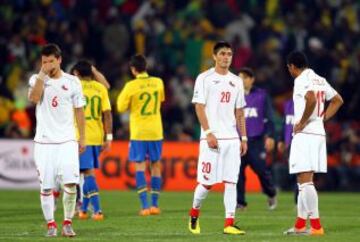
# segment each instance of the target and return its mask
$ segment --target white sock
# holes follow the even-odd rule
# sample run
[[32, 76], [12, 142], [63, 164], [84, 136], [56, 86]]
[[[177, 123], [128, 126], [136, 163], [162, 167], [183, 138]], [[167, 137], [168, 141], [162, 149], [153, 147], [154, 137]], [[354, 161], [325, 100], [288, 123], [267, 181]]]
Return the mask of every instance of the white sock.
[[45, 189], [47, 190], [42, 190], [40, 195], [41, 205], [44, 217], [47, 222], [51, 222], [54, 221], [54, 198], [53, 193], [51, 189]]
[[230, 183], [225, 183], [224, 198], [225, 214], [225, 218], [234, 218], [235, 216], [235, 214], [237, 199], [236, 184]]
[[318, 201], [318, 197], [317, 192], [312, 182], [308, 182], [310, 183], [305, 183], [301, 184], [303, 192], [303, 202], [305, 206], [305, 208], [310, 219], [312, 219], [319, 218]]
[[304, 190], [302, 186], [298, 183], [298, 191], [299, 189], [297, 200], [297, 217], [301, 218], [306, 220], [308, 216], [307, 209], [306, 211], [305, 206], [302, 197], [304, 193]]
[[64, 186], [63, 202], [64, 212], [64, 220], [72, 220], [73, 216], [74, 216], [76, 203], [76, 186], [68, 187], [69, 186]]
[[313, 182], [310, 182], [302, 184], [303, 186], [305, 197], [305, 205], [310, 219], [319, 218], [319, 217], [318, 196]]
[[84, 178], [84, 174], [80, 174], [79, 190], [80, 196], [79, 200], [82, 204], [83, 200], [83, 192]]
[[209, 192], [210, 191], [203, 186], [204, 185], [198, 184], [196, 188], [194, 193], [193, 208], [198, 209], [201, 207], [202, 202], [207, 196]]

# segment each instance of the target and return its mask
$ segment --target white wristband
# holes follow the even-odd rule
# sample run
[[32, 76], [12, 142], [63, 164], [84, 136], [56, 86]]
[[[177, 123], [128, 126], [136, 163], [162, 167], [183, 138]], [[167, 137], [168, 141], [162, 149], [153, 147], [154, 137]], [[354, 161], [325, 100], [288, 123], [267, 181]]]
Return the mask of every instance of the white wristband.
[[241, 136], [241, 141], [247, 142], [248, 140], [247, 136]]
[[108, 141], [112, 141], [113, 139], [113, 134], [107, 134], [106, 137], [107, 142]]
[[44, 81], [46, 77], [46, 74], [42, 71], [41, 70], [38, 74], [37, 78]]
[[206, 135], [210, 135], [208, 134], [212, 133], [212, 130], [208, 129], [204, 131], [205, 136]]

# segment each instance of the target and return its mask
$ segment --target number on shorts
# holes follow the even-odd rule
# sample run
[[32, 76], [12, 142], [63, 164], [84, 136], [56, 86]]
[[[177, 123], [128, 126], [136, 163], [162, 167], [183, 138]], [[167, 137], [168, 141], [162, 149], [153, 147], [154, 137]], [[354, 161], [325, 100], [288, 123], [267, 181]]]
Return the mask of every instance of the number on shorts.
[[229, 103], [231, 94], [230, 92], [221, 92], [221, 101], [219, 102], [224, 103]]
[[211, 171], [211, 163], [209, 162], [202, 162], [202, 172], [205, 173], [209, 174]]

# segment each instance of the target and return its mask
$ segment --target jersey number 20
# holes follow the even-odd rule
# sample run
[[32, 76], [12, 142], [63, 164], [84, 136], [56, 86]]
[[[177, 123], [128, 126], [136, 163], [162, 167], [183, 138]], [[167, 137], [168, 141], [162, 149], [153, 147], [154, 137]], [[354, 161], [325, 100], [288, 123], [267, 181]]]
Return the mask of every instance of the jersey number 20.
[[[85, 96], [86, 101], [85, 110], [85, 119], [88, 120], [99, 120], [101, 113], [101, 100], [100, 96], [95, 95], [90, 98], [87, 96]], [[89, 107], [90, 109], [90, 110], [88, 109]]]

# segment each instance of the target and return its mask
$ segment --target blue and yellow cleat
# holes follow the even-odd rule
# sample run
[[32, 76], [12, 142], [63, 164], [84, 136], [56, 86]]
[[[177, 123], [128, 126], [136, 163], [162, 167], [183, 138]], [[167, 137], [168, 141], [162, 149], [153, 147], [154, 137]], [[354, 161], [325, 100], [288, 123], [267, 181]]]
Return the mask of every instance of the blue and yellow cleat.
[[200, 229], [199, 218], [197, 217], [190, 217], [189, 222], [189, 226], [188, 224], [189, 231], [193, 234], [200, 234]]
[[246, 233], [246, 232], [242, 230], [238, 227], [234, 225], [233, 226], [229, 226], [225, 227], [223, 232], [224, 234], [237, 235], [245, 235]]

